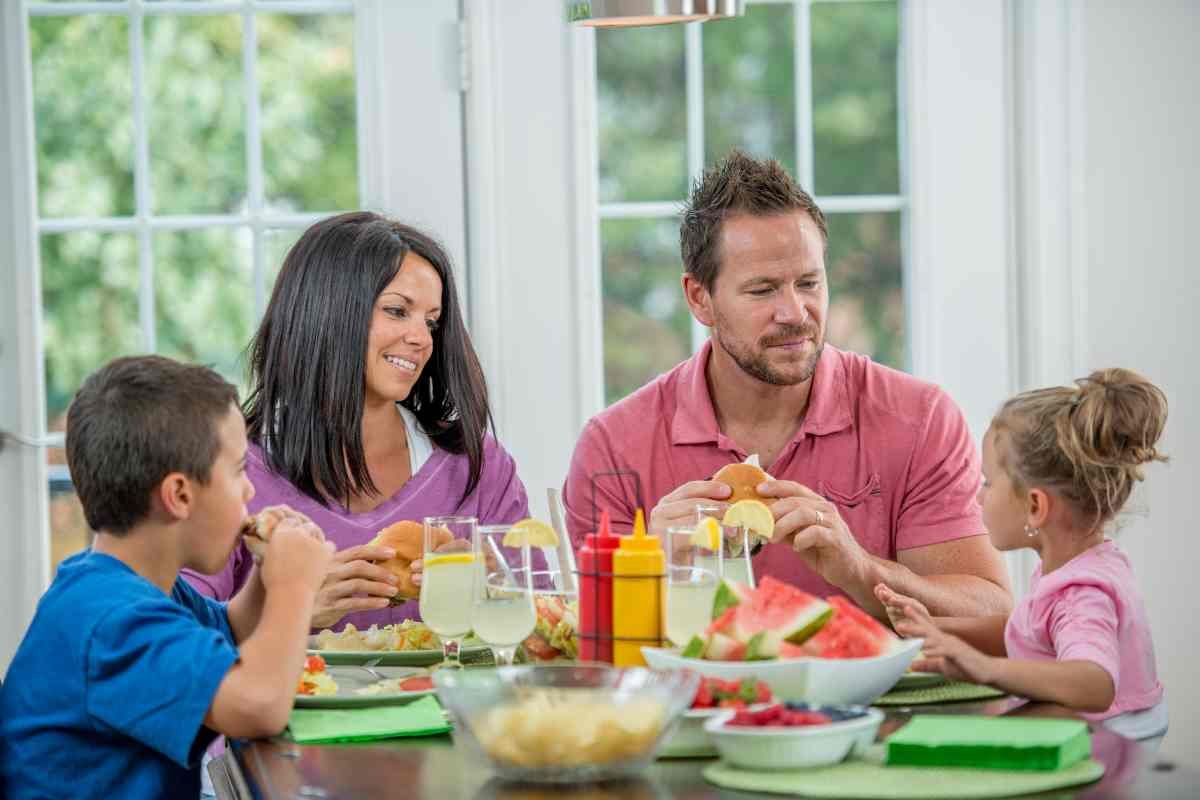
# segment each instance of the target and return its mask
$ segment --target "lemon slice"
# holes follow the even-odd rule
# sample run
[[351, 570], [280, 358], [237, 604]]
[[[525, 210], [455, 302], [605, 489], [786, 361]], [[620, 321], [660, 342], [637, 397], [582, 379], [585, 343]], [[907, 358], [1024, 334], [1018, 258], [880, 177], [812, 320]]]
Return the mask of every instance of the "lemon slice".
[[559, 538], [554, 528], [548, 524], [535, 519], [530, 518], [516, 522], [503, 538], [502, 545], [506, 547], [519, 547], [526, 544], [532, 547], [556, 547], [559, 543]]
[[716, 519], [707, 516], [695, 528], [690, 541], [693, 546], [715, 551], [721, 548], [721, 530], [720, 525]]
[[425, 569], [436, 566], [448, 564], [463, 563], [472, 563], [475, 559], [474, 553], [464, 552], [453, 553], [437, 554], [431, 555], [425, 558], [424, 563]]
[[723, 518], [722, 523], [727, 526], [740, 526], [745, 528], [753, 535], [769, 541], [774, 530], [775, 524], [773, 515], [769, 508], [761, 501], [752, 499], [745, 499], [732, 504], [727, 510]]

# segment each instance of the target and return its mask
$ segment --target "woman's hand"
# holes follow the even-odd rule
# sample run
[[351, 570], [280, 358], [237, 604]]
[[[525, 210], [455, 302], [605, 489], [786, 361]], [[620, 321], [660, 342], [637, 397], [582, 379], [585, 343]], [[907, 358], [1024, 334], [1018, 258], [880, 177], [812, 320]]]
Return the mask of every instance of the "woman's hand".
[[[434, 553], [468, 552], [471, 550], [472, 545], [470, 541], [463, 539], [454, 539], [444, 544], [436, 547]], [[410, 563], [411, 577], [412, 582], [418, 587], [421, 585], [423, 576], [423, 559], [415, 559]], [[492, 568], [492, 559], [489, 559], [489, 569]]]
[[393, 558], [396, 552], [389, 548], [363, 544], [334, 553], [328, 572], [315, 600], [311, 628], [318, 629], [331, 627], [349, 613], [387, 608], [397, 591], [395, 574], [371, 562]]

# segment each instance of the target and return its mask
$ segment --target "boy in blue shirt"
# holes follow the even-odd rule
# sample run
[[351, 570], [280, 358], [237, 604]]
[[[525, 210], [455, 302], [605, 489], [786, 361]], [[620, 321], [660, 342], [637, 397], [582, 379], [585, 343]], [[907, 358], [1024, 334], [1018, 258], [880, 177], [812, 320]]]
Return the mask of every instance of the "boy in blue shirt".
[[332, 548], [308, 520], [292, 511], [274, 530], [261, 561], [240, 593], [225, 606], [203, 597], [177, 576], [183, 566], [210, 574], [222, 569], [236, 543], [253, 489], [245, 474], [246, 434], [234, 387], [208, 368], [147, 356], [114, 360], [87, 379], [67, 412], [66, 448], [69, 467], [87, 522], [96, 533], [92, 548], [64, 561], [44, 597], [0, 687], [0, 796], [11, 798], [86, 797], [197, 797], [200, 791], [200, 757], [215, 736], [256, 737], [276, 734], [286, 726], [303, 661], [314, 595], [325, 577]]

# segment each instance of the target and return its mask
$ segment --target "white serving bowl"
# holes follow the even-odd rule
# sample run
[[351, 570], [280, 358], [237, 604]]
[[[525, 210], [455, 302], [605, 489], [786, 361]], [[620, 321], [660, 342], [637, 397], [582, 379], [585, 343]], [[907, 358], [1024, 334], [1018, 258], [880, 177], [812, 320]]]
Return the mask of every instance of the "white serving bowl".
[[[863, 708], [864, 716], [849, 720], [820, 725], [787, 727], [729, 727], [725, 723], [732, 719], [735, 712], [729, 711], [711, 718], [704, 725], [705, 732], [724, 760], [740, 768], [766, 770], [789, 770], [825, 766], [841, 762], [854, 751], [861, 751], [873, 743], [884, 716], [878, 709]], [[821, 711], [816, 705], [812, 710]]]
[[714, 661], [682, 657], [677, 649], [643, 647], [642, 652], [649, 666], [655, 669], [690, 669], [704, 676], [725, 679], [755, 678], [768, 684], [777, 699], [831, 705], [848, 704], [853, 705], [868, 704], [892, 688], [918, 654], [923, 643], [923, 639], [902, 639], [888, 653], [874, 658], [846, 659], [804, 658], [757, 661]]

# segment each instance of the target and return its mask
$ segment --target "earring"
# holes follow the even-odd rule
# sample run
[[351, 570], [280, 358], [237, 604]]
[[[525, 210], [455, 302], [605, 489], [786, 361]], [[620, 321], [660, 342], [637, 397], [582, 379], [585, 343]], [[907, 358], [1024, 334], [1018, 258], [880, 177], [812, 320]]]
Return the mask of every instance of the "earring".
[[1025, 524], [1024, 531], [1028, 537], [1033, 538], [1040, 532], [1039, 529], [1032, 527], [1028, 524]]

